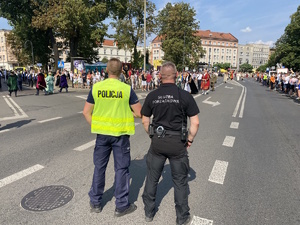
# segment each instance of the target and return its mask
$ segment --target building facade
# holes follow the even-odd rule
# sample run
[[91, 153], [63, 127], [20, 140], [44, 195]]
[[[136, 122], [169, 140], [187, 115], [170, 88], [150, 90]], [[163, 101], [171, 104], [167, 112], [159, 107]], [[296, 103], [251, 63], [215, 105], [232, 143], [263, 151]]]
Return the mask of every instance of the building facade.
[[[229, 33], [213, 32], [209, 30], [200, 30], [195, 34], [201, 38], [202, 47], [206, 51], [203, 57], [199, 59], [199, 63], [208, 67], [212, 68], [215, 63], [230, 63], [233, 69], [237, 68], [238, 41], [239, 40]], [[150, 63], [155, 66], [158, 62], [162, 62], [165, 53], [161, 50], [162, 38], [157, 36], [151, 43]]]
[[231, 33], [213, 32], [209, 30], [199, 30], [196, 35], [201, 37], [201, 42], [202, 46], [205, 51], [205, 53], [203, 57], [199, 59], [199, 64], [204, 64], [211, 68], [216, 63], [230, 63], [232, 69], [236, 69], [237, 67], [238, 44], [238, 39], [234, 37]]
[[109, 59], [114, 58], [118, 58], [121, 62], [125, 63], [129, 63], [131, 60], [131, 58], [133, 50], [131, 49], [118, 49], [118, 47], [117, 42], [116, 42], [113, 40], [104, 40], [101, 47], [98, 48], [98, 56], [100, 61], [101, 61], [105, 58], [109, 60]]
[[15, 67], [13, 66], [17, 66], [18, 62], [16, 58], [13, 54], [11, 50], [10, 46], [7, 42], [6, 34], [7, 34], [11, 31], [9, 30], [1, 29], [0, 32], [0, 68], [2, 68], [7, 70], [11, 70]]
[[238, 55], [239, 59], [239, 65], [246, 63], [248, 63], [252, 65], [254, 70], [261, 66], [267, 63], [269, 58], [270, 53], [270, 49], [269, 45], [261, 44], [257, 44], [251, 43], [249, 44], [243, 45], [239, 45], [239, 51]]

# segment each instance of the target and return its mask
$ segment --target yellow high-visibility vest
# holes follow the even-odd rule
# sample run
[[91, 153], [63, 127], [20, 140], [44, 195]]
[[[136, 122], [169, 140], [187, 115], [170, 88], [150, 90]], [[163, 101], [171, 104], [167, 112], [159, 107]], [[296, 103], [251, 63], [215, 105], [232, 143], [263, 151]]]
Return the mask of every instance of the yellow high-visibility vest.
[[97, 83], [93, 85], [92, 95], [95, 103], [92, 116], [91, 129], [92, 133], [108, 135], [115, 136], [128, 135], [132, 135], [135, 133], [135, 129], [134, 118], [130, 107], [129, 102], [131, 87], [128, 85], [116, 79], [109, 78], [103, 81]]

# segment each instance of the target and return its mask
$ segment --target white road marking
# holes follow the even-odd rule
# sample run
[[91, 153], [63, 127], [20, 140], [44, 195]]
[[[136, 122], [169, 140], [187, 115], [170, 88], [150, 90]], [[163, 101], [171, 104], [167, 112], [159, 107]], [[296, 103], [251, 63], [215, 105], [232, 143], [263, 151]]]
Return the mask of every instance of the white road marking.
[[202, 95], [203, 94], [198, 94], [192, 97], [194, 97], [194, 99]]
[[0, 133], [4, 133], [5, 132], [10, 131], [10, 129], [3, 129], [5, 130], [1, 130]]
[[78, 111], [78, 114], [82, 114], [83, 112], [84, 111], [80, 111], [79, 113]]
[[212, 97], [209, 97], [202, 102], [208, 104], [212, 105], [212, 107], [214, 107], [218, 105], [219, 105], [221, 104], [217, 101], [218, 102], [207, 101]]
[[18, 110], [19, 110], [23, 117], [28, 117], [28, 115], [21, 109], [19, 105], [17, 105], [17, 104], [13, 99], [9, 97], [9, 99]]
[[242, 92], [238, 100], [237, 104], [233, 113], [232, 117], [236, 117], [239, 107], [241, 103], [242, 98], [244, 93], [244, 87], [242, 87]]
[[225, 86], [226, 89], [233, 89], [233, 87], [231, 87]]
[[224, 185], [223, 184], [225, 179], [225, 177], [228, 165], [228, 162], [224, 161], [216, 160], [215, 162], [212, 170], [208, 180], [211, 182], [212, 182]]
[[141, 123], [135, 123], [135, 126], [139, 125]]
[[233, 147], [235, 141], [235, 137], [231, 136], [226, 136], [224, 140], [222, 145], [225, 146], [229, 147]]
[[85, 144], [73, 149], [73, 150], [78, 151], [83, 151], [93, 146], [95, 146], [96, 140], [92, 140], [94, 141], [91, 141]]
[[43, 123], [55, 120], [61, 119], [63, 117], [54, 117], [56, 118], [51, 118], [46, 120], [38, 121], [38, 123]]
[[35, 172], [44, 168], [44, 166], [38, 164], [34, 166], [33, 166], [21, 171], [10, 176], [0, 180], [0, 188], [5, 186], [13, 182], [23, 178]]
[[[3, 96], [3, 97], [5, 101], [14, 113], [14, 116], [10, 117], [8, 117], [0, 118], [0, 121], [10, 120], [23, 118], [27, 118], [28, 116], [16, 103], [9, 95], [7, 96]], [[18, 109], [20, 111], [21, 115], [19, 113], [16, 109]]]
[[191, 225], [213, 225], [213, 221], [211, 220], [207, 220], [209, 219], [202, 218], [195, 216], [194, 215], [190, 224]]
[[230, 128], [234, 129], [238, 129], [239, 125], [239, 122], [232, 122], [230, 126]]
[[87, 96], [76, 96], [76, 97], [86, 100], [87, 98]]
[[4, 99], [7, 104], [11, 109], [14, 113], [14, 115], [17, 116], [15, 117], [20, 116], [18, 112], [17, 111], [5, 96], [3, 96]]
[[247, 92], [247, 88], [245, 86], [245, 91], [242, 103], [240, 112], [239, 117], [239, 118], [243, 118], [244, 109], [245, 105], [246, 96]]

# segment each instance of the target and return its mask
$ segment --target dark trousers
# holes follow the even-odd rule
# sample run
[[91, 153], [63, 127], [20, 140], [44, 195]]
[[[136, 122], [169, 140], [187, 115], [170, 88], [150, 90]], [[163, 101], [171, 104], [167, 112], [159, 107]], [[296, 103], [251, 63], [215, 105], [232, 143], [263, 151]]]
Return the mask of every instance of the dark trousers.
[[203, 80], [197, 80], [198, 84], [198, 91], [202, 90], [201, 89], [201, 81]]
[[130, 147], [129, 136], [125, 135], [118, 137], [111, 136], [107, 135], [99, 135], [98, 133], [94, 152], [94, 166], [95, 164], [93, 179], [91, 188], [89, 192], [90, 202], [95, 205], [100, 205], [101, 203], [105, 185], [105, 174], [111, 151], [113, 151], [114, 160], [115, 180], [115, 188], [116, 208], [121, 210], [126, 209], [129, 205], [129, 198], [128, 200], [129, 191], [130, 173], [129, 175], [130, 157]]
[[[174, 195], [176, 214], [177, 218], [176, 221], [180, 224], [184, 222], [190, 214], [189, 212], [188, 199], [189, 189], [188, 182], [189, 162], [187, 154], [180, 157], [172, 157], [168, 158], [170, 163], [172, 178], [174, 186]], [[161, 176], [164, 165], [167, 157], [161, 155], [157, 155], [149, 150], [146, 160], [147, 166], [147, 176], [144, 191], [142, 196], [144, 204], [145, 214], [146, 216], [150, 217], [154, 216], [155, 210], [155, 202], [158, 183]]]
[[0, 88], [2, 88], [2, 76], [0, 76]]
[[18, 81], [18, 88], [21, 92], [22, 90], [22, 81]]
[[14, 92], [15, 92], [15, 96], [17, 96], [17, 90], [13, 91], [9, 91], [9, 95], [11, 96], [11, 93]]
[[[59, 92], [62, 92], [63, 87], [61, 87]], [[68, 87], [65, 87], [66, 91], [67, 93], [68, 91]]]

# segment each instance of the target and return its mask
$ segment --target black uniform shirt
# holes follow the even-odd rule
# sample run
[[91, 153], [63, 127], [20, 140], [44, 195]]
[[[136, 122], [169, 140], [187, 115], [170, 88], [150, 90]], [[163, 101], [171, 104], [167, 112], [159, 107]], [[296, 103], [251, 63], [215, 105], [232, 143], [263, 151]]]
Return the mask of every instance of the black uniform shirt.
[[[166, 83], [161, 85], [157, 90], [150, 92], [146, 98], [141, 111], [141, 114], [150, 118], [153, 114], [153, 119], [152, 123], [155, 129], [159, 126], [163, 126], [167, 130], [177, 131], [181, 131], [183, 115], [181, 105], [185, 113], [184, 122], [185, 126], [187, 121], [187, 116], [190, 117], [197, 115], [200, 111], [194, 99], [191, 94], [186, 91], [180, 89], [174, 84], [170, 83]], [[179, 91], [180, 93], [180, 99], [179, 96]]]

